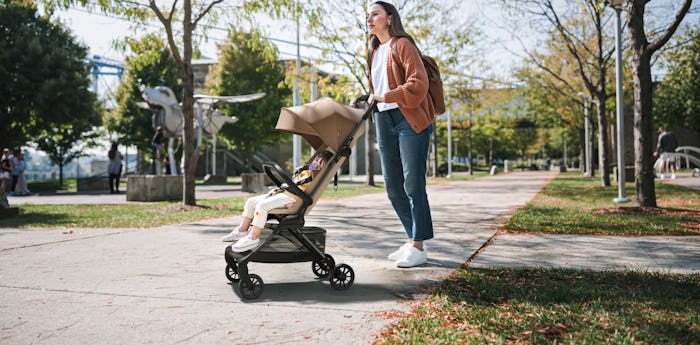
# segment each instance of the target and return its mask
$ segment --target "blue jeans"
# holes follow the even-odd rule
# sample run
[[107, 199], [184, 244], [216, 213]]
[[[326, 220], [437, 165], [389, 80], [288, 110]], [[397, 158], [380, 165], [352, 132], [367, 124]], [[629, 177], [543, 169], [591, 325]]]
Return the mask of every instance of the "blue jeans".
[[420, 133], [415, 133], [399, 109], [392, 109], [387, 111], [375, 113], [376, 130], [382, 165], [382, 170], [389, 199], [403, 226], [408, 238], [418, 241], [427, 240], [433, 238], [433, 227], [426, 190], [426, 175], [428, 154], [431, 134], [433, 129], [432, 124]]

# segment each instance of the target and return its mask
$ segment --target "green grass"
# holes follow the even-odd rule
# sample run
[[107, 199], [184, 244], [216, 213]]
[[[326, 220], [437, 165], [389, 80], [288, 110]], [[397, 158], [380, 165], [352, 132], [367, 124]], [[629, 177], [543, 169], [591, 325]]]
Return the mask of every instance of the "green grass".
[[[700, 191], [666, 184], [657, 183], [656, 187], [657, 203], [661, 208], [642, 208], [629, 206], [616, 206], [611, 202], [617, 195], [617, 186], [602, 188], [598, 179], [581, 177], [578, 173], [561, 174], [548, 185], [529, 203], [515, 214], [503, 229], [510, 232], [573, 234], [642, 235], [700, 235]], [[625, 185], [634, 194], [634, 184]]]
[[408, 316], [384, 331], [380, 336], [379, 344], [484, 344], [488, 343], [539, 344], [569, 343], [578, 344], [695, 344], [700, 342], [700, 286], [700, 275], [676, 275], [629, 271], [621, 272], [601, 272], [570, 270], [520, 269], [479, 269], [459, 268], [451, 277], [440, 284], [426, 301], [421, 301]]
[[[185, 207], [179, 202], [134, 203], [105, 205], [99, 204], [80, 204], [46, 205], [24, 204], [20, 205], [20, 215], [0, 219], [0, 227], [69, 227], [92, 228], [147, 228], [179, 223], [190, 222], [211, 218], [229, 216], [241, 213], [247, 196], [239, 197], [197, 200], [197, 207]], [[362, 184], [342, 184], [338, 186], [338, 190], [334, 191], [333, 186], [329, 186], [324, 195], [325, 198], [341, 198], [369, 193], [384, 192], [383, 184], [379, 183], [375, 188]]]
[[64, 185], [60, 185], [57, 179], [55, 180], [32, 181], [28, 181], [28, 187], [32, 193], [37, 193], [48, 192], [52, 193], [58, 190], [75, 191], [77, 190], [77, 179], [64, 179], [63, 184]]

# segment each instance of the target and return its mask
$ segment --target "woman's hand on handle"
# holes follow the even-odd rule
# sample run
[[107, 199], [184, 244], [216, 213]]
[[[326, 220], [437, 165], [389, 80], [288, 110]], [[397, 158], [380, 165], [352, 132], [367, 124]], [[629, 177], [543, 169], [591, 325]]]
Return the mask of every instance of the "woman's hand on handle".
[[372, 104], [371, 103], [374, 101], [381, 103], [385, 101], [384, 97], [382, 96], [380, 96], [372, 94], [369, 96], [368, 103]]

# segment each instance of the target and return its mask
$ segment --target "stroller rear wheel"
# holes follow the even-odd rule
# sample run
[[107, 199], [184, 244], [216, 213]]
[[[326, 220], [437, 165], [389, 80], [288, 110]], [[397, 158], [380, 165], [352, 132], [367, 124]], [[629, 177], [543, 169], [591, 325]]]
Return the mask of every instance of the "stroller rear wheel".
[[349, 289], [352, 285], [354, 281], [354, 271], [349, 265], [345, 264], [340, 264], [331, 271], [329, 280], [332, 287], [337, 290], [344, 290]]
[[240, 281], [240, 274], [239, 276], [237, 265], [232, 266], [227, 264], [225, 273], [228, 280], [232, 282], [236, 282]]
[[238, 288], [240, 295], [246, 299], [256, 299], [261, 295], [263, 291], [263, 287], [264, 283], [261, 277], [255, 274], [249, 274], [249, 281], [242, 279], [239, 283]]
[[320, 278], [327, 278], [329, 274], [335, 266], [335, 262], [332, 256], [328, 254], [325, 254], [325, 260], [314, 260], [312, 264], [312, 270], [315, 275]]

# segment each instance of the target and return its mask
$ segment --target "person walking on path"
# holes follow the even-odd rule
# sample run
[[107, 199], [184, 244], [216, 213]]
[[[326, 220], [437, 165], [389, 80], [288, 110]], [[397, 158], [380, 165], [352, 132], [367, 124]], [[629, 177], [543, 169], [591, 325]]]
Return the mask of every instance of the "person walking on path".
[[1, 165], [2, 183], [0, 187], [0, 194], [4, 195], [10, 191], [11, 180], [12, 166], [10, 162], [10, 151], [8, 148], [4, 148], [2, 154]]
[[120, 177], [122, 170], [122, 162], [123, 156], [118, 150], [118, 145], [116, 141], [112, 141], [110, 149], [108, 153], [109, 162], [108, 167], [109, 183], [110, 193], [120, 193], [119, 189]]
[[22, 152], [20, 152], [19, 157], [19, 173], [17, 183], [14, 189], [15, 195], [22, 196], [29, 195], [31, 194], [27, 184], [25, 173], [27, 166], [26, 161]]
[[654, 153], [654, 157], [661, 156], [660, 179], [664, 179], [666, 171], [666, 166], [668, 165], [671, 171], [671, 179], [676, 179], [676, 174], [675, 157], [674, 155], [675, 151], [678, 146], [678, 142], [674, 133], [665, 129], [664, 127], [659, 127], [658, 131], [659, 133], [657, 148]]
[[[393, 5], [382, 1], [376, 1], [370, 7], [367, 19], [370, 35], [370, 42], [368, 62], [370, 92], [369, 103], [377, 100], [377, 110], [375, 114], [376, 130], [385, 184], [389, 199], [402, 224], [407, 236], [407, 242], [388, 257], [399, 267], [413, 267], [427, 263], [427, 250], [423, 242], [433, 238], [433, 227], [426, 189], [426, 170], [429, 146], [435, 113], [434, 106], [428, 94], [428, 76], [413, 38], [404, 30], [399, 13]], [[397, 61], [393, 57], [392, 49], [396, 49]]]

